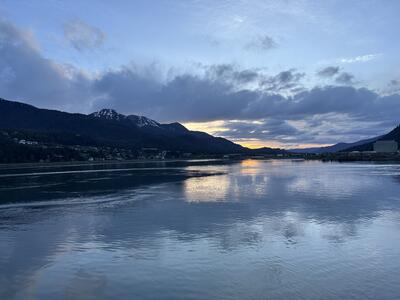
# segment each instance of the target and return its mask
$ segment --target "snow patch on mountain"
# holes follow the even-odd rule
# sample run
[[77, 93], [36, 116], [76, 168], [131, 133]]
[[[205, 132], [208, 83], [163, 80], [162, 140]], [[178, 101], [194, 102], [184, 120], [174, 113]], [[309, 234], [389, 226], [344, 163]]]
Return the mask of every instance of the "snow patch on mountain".
[[90, 116], [103, 119], [119, 121], [128, 120], [135, 125], [139, 127], [160, 127], [161, 124], [153, 120], [143, 116], [132, 115], [126, 116], [115, 111], [116, 110], [110, 109], [102, 109], [102, 110], [92, 113]]
[[143, 116], [131, 115], [127, 117], [128, 119], [139, 127], [143, 127], [147, 126], [154, 127], [160, 127], [160, 123], [157, 122], [153, 120]]
[[100, 118], [110, 120], [120, 121], [125, 119], [127, 117], [123, 115], [116, 112], [115, 110], [111, 109], [102, 109], [102, 110], [92, 113], [91, 116], [98, 118]]

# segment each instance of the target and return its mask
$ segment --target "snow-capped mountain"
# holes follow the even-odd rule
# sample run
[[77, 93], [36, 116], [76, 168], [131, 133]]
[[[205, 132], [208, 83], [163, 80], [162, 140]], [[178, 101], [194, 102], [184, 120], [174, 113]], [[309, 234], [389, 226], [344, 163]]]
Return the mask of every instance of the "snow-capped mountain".
[[95, 112], [89, 115], [98, 118], [100, 118], [110, 120], [120, 121], [126, 119], [126, 116], [118, 113], [115, 110], [111, 109], [102, 109], [102, 110]]
[[90, 114], [90, 116], [103, 119], [119, 121], [124, 121], [128, 120], [130, 122], [134, 125], [141, 128], [144, 127], [160, 127], [161, 124], [149, 118], [142, 116], [134, 115], [130, 115], [126, 116], [115, 111], [116, 110], [110, 109], [103, 109], [101, 110]]

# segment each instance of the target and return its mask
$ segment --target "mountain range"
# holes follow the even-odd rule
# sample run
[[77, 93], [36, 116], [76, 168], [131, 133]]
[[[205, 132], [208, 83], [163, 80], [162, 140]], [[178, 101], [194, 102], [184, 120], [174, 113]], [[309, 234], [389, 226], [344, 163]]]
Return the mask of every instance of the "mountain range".
[[[178, 122], [163, 124], [143, 116], [121, 114], [111, 109], [103, 109], [88, 115], [76, 113], [70, 113], [38, 108], [24, 103], [0, 99], [0, 128], [8, 137], [10, 131], [20, 133], [27, 139], [45, 143], [55, 143], [61, 145], [76, 145], [110, 147], [137, 150], [144, 148], [156, 148], [162, 150], [179, 151], [200, 154], [252, 153], [253, 150], [234, 143], [226, 139], [198, 131], [191, 131]], [[281, 153], [285, 150], [266, 148], [261, 148], [256, 153]]]

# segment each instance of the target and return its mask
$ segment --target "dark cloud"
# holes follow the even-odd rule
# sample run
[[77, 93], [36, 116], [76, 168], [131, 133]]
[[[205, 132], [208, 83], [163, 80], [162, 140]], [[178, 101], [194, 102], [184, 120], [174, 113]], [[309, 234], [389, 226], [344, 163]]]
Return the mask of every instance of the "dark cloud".
[[354, 75], [351, 74], [346, 72], [342, 72], [342, 73], [338, 75], [335, 79], [335, 82], [340, 84], [349, 85], [354, 84]]
[[238, 142], [243, 141], [253, 141], [260, 140], [284, 144], [288, 147], [295, 147], [304, 143], [327, 144], [333, 144], [339, 141], [348, 142], [353, 142], [362, 139], [380, 135], [386, 133], [388, 128], [392, 128], [394, 123], [376, 122], [363, 122], [351, 121], [344, 115], [329, 114], [316, 115], [305, 118], [301, 120], [302, 125], [292, 125], [293, 121], [287, 121], [273, 118], [255, 121], [226, 121], [224, 125], [224, 130], [216, 133], [216, 135], [222, 136]]
[[[288, 92], [300, 86], [299, 81], [305, 75], [292, 70], [281, 72], [273, 76], [258, 73], [253, 70], [238, 70], [232, 65], [209, 66], [205, 75], [184, 74], [178, 75], [166, 82], [162, 83], [155, 82], [153, 78], [148, 78], [139, 71], [125, 68], [121, 70], [107, 73], [98, 79], [95, 84], [96, 93], [104, 95], [100, 106], [109, 106], [123, 111], [138, 112], [162, 120], [199, 121], [209, 121], [221, 119], [255, 119], [264, 117], [279, 110], [284, 113], [287, 109], [286, 105], [292, 101], [278, 93], [283, 92]], [[253, 85], [257, 89], [250, 89], [247, 85]]]
[[82, 105], [82, 108], [89, 98], [90, 90], [90, 81], [80, 72], [69, 66], [57, 64], [50, 60], [43, 57], [35, 40], [29, 33], [22, 31], [18, 29], [10, 23], [5, 21], [0, 21], [0, 93], [1, 97], [29, 102], [38, 105], [52, 108], [73, 109]]
[[315, 88], [298, 93], [292, 96], [285, 97], [278, 94], [260, 93], [258, 98], [251, 101], [242, 114], [242, 118], [249, 119], [259, 119], [265, 117], [277, 116], [283, 119], [288, 119], [297, 120], [309, 116], [328, 113], [356, 113], [370, 103], [376, 96], [374, 93], [367, 90], [360, 90], [350, 87], [328, 86]]
[[[0, 97], [26, 102], [43, 107], [56, 108], [65, 110], [87, 112], [106, 107], [115, 109], [126, 114], [140, 114], [162, 121], [188, 121], [239, 120], [241, 122], [227, 122], [228, 137], [248, 137], [250, 134], [259, 138], [280, 140], [281, 142], [296, 141], [308, 142], [337, 141], [346, 134], [352, 138], [364, 137], [363, 128], [374, 128], [368, 133], [372, 135], [378, 134], [396, 124], [400, 113], [400, 95], [396, 93], [389, 95], [382, 95], [369, 89], [349, 86], [355, 78], [349, 73], [341, 73], [336, 79], [343, 85], [306, 88], [302, 84], [305, 74], [292, 69], [270, 75], [265, 70], [255, 69], [244, 69], [232, 64], [201, 66], [197, 73], [171, 73], [165, 78], [155, 66], [141, 67], [131, 65], [115, 70], [109, 70], [97, 75], [95, 79], [88, 77], [74, 67], [62, 65], [44, 57], [35, 41], [29, 33], [19, 30], [9, 23], [2, 21], [0, 27]], [[342, 125], [338, 126], [339, 119]]]
[[[302, 122], [311, 134], [299, 134], [285, 127], [287, 136], [279, 136], [278, 127], [267, 124], [277, 132], [270, 131], [270, 136], [265, 133], [265, 127], [258, 123], [251, 123], [251, 128], [243, 128], [250, 125], [235, 123], [230, 124], [230, 129], [241, 125], [241, 130], [236, 129], [235, 133], [229, 132], [223, 136], [232, 137], [244, 136], [245, 130], [253, 131], [252, 136], [267, 138], [274, 134], [284, 142], [288, 142], [290, 134], [294, 140], [303, 139], [303, 142], [316, 142], [315, 138], [333, 142], [337, 141], [338, 137], [342, 136], [345, 128], [356, 128], [355, 123], [364, 128], [371, 126], [380, 135], [382, 127], [387, 129], [396, 124], [400, 109], [400, 96], [396, 94], [389, 96], [382, 96], [368, 89], [349, 86], [332, 86], [318, 87], [286, 96], [275, 91], [271, 92], [260, 89], [253, 90], [247, 89], [237, 90], [231, 82], [211, 77], [186, 74], [175, 77], [171, 80], [164, 83], [155, 85], [151, 80], [147, 82], [136, 73], [126, 70], [114, 74], [109, 73], [97, 81], [96, 87], [103, 95], [107, 95], [99, 107], [112, 107], [123, 112], [138, 113], [144, 114], [159, 120], [170, 121], [174, 120], [183, 121], [242, 120], [246, 123], [252, 120], [273, 120], [282, 126], [288, 121]], [[340, 115], [344, 125], [339, 128], [334, 127], [335, 135], [328, 131], [338, 120]], [[319, 133], [326, 132], [329, 138], [323, 137]], [[277, 78], [287, 78], [287, 76], [277, 76]]]
[[261, 84], [264, 90], [271, 92], [294, 91], [301, 91], [302, 87], [300, 82], [303, 77], [305, 77], [305, 73], [298, 72], [294, 69], [289, 69], [291, 70], [283, 71], [274, 76], [270, 76], [262, 80]]
[[260, 50], [267, 51], [276, 48], [278, 45], [276, 41], [271, 37], [267, 35], [263, 35], [265, 36], [258, 36], [256, 37], [245, 46], [245, 49], [250, 50]]
[[91, 50], [99, 47], [103, 45], [105, 39], [105, 35], [99, 28], [89, 25], [82, 21], [76, 19], [64, 24], [64, 35], [66, 39], [76, 50], [80, 51]]
[[101, 93], [103, 98], [98, 107], [109, 106], [125, 112], [140, 113], [161, 120], [179, 120], [183, 121], [198, 120], [212, 120], [230, 118], [234, 118], [238, 112], [243, 110], [254, 96], [254, 92], [247, 90], [234, 91], [233, 85], [224, 80], [216, 80], [204, 77], [188, 74], [184, 74], [176, 76], [168, 82], [162, 84], [129, 69], [122, 69], [121, 71], [109, 72], [105, 74], [95, 82], [94, 87], [96, 93]]
[[318, 76], [326, 78], [330, 78], [338, 74], [340, 70], [340, 67], [334, 66], [328, 66], [318, 71], [317, 74]]
[[300, 140], [304, 140], [306, 132], [298, 129], [291, 125], [287, 121], [276, 119], [269, 119], [255, 122], [245, 121], [228, 121], [224, 124], [225, 130], [215, 134], [234, 140], [264, 140], [282, 142], [282, 141], [295, 143]]
[[240, 69], [239, 67], [232, 64], [221, 64], [219, 65], [203, 66], [206, 71], [205, 79], [217, 82], [225, 82], [237, 88], [257, 87], [262, 90], [270, 92], [290, 92], [302, 90], [301, 80], [305, 77], [305, 73], [297, 72], [296, 69], [285, 70], [275, 75], [270, 75], [265, 73], [265, 70], [255, 69]]
[[206, 70], [206, 77], [207, 77], [213, 80], [219, 80], [228, 81], [235, 84], [242, 84], [253, 83], [258, 81], [264, 77], [258, 70], [253, 70], [249, 69], [243, 70], [238, 69], [237, 67], [231, 64], [218, 64], [220, 65], [203, 66]]

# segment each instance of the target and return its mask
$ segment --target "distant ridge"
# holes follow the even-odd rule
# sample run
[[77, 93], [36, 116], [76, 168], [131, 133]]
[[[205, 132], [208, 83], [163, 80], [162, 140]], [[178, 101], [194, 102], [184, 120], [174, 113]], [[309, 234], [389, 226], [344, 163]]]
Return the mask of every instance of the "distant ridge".
[[344, 151], [347, 149], [361, 145], [373, 142], [379, 139], [381, 137], [375, 137], [371, 138], [362, 140], [352, 143], [338, 143], [330, 146], [322, 147], [303, 148], [301, 149], [290, 149], [287, 151], [294, 153], [310, 153], [317, 154], [330, 153], [334, 153], [342, 151]]
[[396, 127], [388, 133], [382, 136], [381, 136], [374, 140], [360, 145], [356, 145], [352, 147], [346, 149], [346, 151], [372, 151], [373, 149], [373, 142], [377, 141], [378, 140], [394, 140], [400, 143], [400, 125]]
[[316, 154], [333, 153], [340, 152], [363, 151], [373, 151], [373, 142], [380, 140], [394, 140], [400, 143], [400, 125], [399, 125], [388, 133], [383, 135], [367, 139], [362, 140], [352, 143], [339, 143], [331, 146], [323, 147], [308, 148], [298, 149], [291, 149], [286, 151], [293, 153], [306, 154], [304, 153]]

